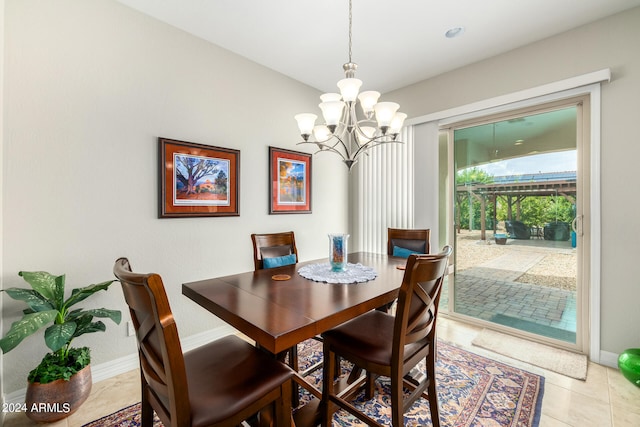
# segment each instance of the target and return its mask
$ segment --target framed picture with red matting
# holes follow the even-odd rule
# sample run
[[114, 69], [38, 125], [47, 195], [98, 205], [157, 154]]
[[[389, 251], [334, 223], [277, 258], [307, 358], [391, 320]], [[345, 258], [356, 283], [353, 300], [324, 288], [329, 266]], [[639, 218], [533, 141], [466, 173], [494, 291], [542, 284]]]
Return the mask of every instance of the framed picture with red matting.
[[159, 138], [159, 218], [239, 216], [239, 182], [240, 150], [218, 147], [164, 138]]
[[269, 147], [269, 181], [270, 193], [269, 214], [311, 213], [311, 185], [312, 167], [311, 154], [273, 147]]

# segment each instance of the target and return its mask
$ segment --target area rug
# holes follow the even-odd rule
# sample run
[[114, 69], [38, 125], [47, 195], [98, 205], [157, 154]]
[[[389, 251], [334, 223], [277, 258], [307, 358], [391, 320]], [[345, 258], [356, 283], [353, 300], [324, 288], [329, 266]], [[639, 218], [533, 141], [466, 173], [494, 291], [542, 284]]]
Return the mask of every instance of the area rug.
[[[473, 426], [496, 427], [535, 427], [539, 425], [540, 410], [544, 387], [544, 377], [527, 372], [464, 350], [439, 340], [438, 344], [437, 379], [438, 398], [440, 403], [441, 425], [448, 427], [469, 427]], [[376, 385], [377, 389], [374, 399], [365, 402], [361, 393], [354, 402], [356, 406], [384, 425], [391, 425], [389, 407], [389, 380], [379, 377]], [[140, 426], [140, 404], [138, 403], [85, 425], [84, 427], [129, 427]], [[405, 427], [432, 427], [428, 402], [420, 398], [405, 414]], [[321, 357], [321, 344], [308, 341], [299, 351], [301, 366]], [[359, 420], [343, 411], [338, 411], [334, 416], [333, 426], [351, 427], [364, 425]], [[310, 382], [314, 382], [319, 385], [321, 373], [309, 377]], [[306, 393], [302, 391], [301, 400], [302, 404], [308, 400]], [[346, 375], [350, 367], [343, 362], [343, 373]], [[155, 417], [154, 427], [161, 427], [162, 423]]]
[[587, 356], [560, 349], [490, 330], [484, 328], [472, 342], [472, 344], [515, 359], [559, 373], [563, 375], [582, 380], [585, 380], [587, 376]]

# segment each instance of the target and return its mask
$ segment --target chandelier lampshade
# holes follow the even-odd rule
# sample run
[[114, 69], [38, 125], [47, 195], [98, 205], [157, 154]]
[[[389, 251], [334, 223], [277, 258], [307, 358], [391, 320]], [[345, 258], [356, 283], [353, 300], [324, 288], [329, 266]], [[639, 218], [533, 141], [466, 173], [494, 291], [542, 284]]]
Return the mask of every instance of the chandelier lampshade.
[[309, 113], [298, 114], [295, 116], [303, 141], [298, 144], [314, 144], [322, 151], [328, 151], [339, 155], [350, 171], [360, 156], [372, 148], [387, 143], [398, 143], [397, 137], [402, 127], [407, 115], [398, 111], [399, 105], [393, 102], [379, 102], [380, 93], [376, 91], [359, 91], [364, 82], [354, 77], [357, 66], [351, 59], [352, 35], [352, 0], [349, 0], [349, 62], [343, 65], [345, 78], [336, 83], [340, 93], [326, 93], [320, 96], [320, 109], [325, 123], [316, 125], [317, 115]]

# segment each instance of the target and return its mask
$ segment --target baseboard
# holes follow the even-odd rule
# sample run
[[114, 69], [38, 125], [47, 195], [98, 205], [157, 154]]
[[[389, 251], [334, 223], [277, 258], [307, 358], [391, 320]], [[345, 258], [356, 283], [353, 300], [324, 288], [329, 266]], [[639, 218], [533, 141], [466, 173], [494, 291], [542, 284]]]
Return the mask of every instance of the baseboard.
[[[91, 369], [93, 382], [96, 383], [139, 368], [139, 361], [137, 352], [102, 364], [92, 365]], [[235, 329], [228, 325], [224, 325], [211, 330], [196, 334], [181, 340], [182, 350], [185, 352], [228, 335], [236, 333]], [[4, 402], [8, 404], [15, 404], [24, 402], [26, 393], [26, 388], [6, 394]]]
[[605, 351], [600, 351], [600, 359], [599, 364], [618, 369], [618, 362], [619, 354], [614, 353]]

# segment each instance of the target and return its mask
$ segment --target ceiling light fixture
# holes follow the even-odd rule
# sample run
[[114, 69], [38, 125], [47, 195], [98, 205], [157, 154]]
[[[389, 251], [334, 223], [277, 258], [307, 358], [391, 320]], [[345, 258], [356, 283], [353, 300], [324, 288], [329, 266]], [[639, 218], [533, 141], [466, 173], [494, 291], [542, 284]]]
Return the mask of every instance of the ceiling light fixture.
[[[303, 113], [295, 116], [303, 141], [298, 144], [316, 144], [320, 151], [329, 151], [339, 155], [350, 171], [360, 156], [372, 148], [387, 143], [398, 142], [397, 137], [407, 115], [403, 113], [397, 112], [399, 104], [391, 102], [378, 102], [381, 93], [374, 91], [358, 92], [363, 82], [354, 77], [357, 66], [352, 60], [352, 0], [349, 0], [349, 62], [343, 65], [346, 78], [341, 80], [337, 83], [340, 93], [326, 93], [320, 96], [321, 101], [319, 105], [326, 123], [321, 125], [314, 125], [318, 115], [310, 113]], [[359, 119], [356, 113], [356, 104], [359, 104], [365, 119]], [[313, 135], [315, 140], [309, 139]]]
[[461, 27], [455, 27], [450, 29], [446, 31], [445, 36], [445, 37], [450, 38], [454, 38], [461, 35], [465, 30], [465, 28], [460, 26]]

